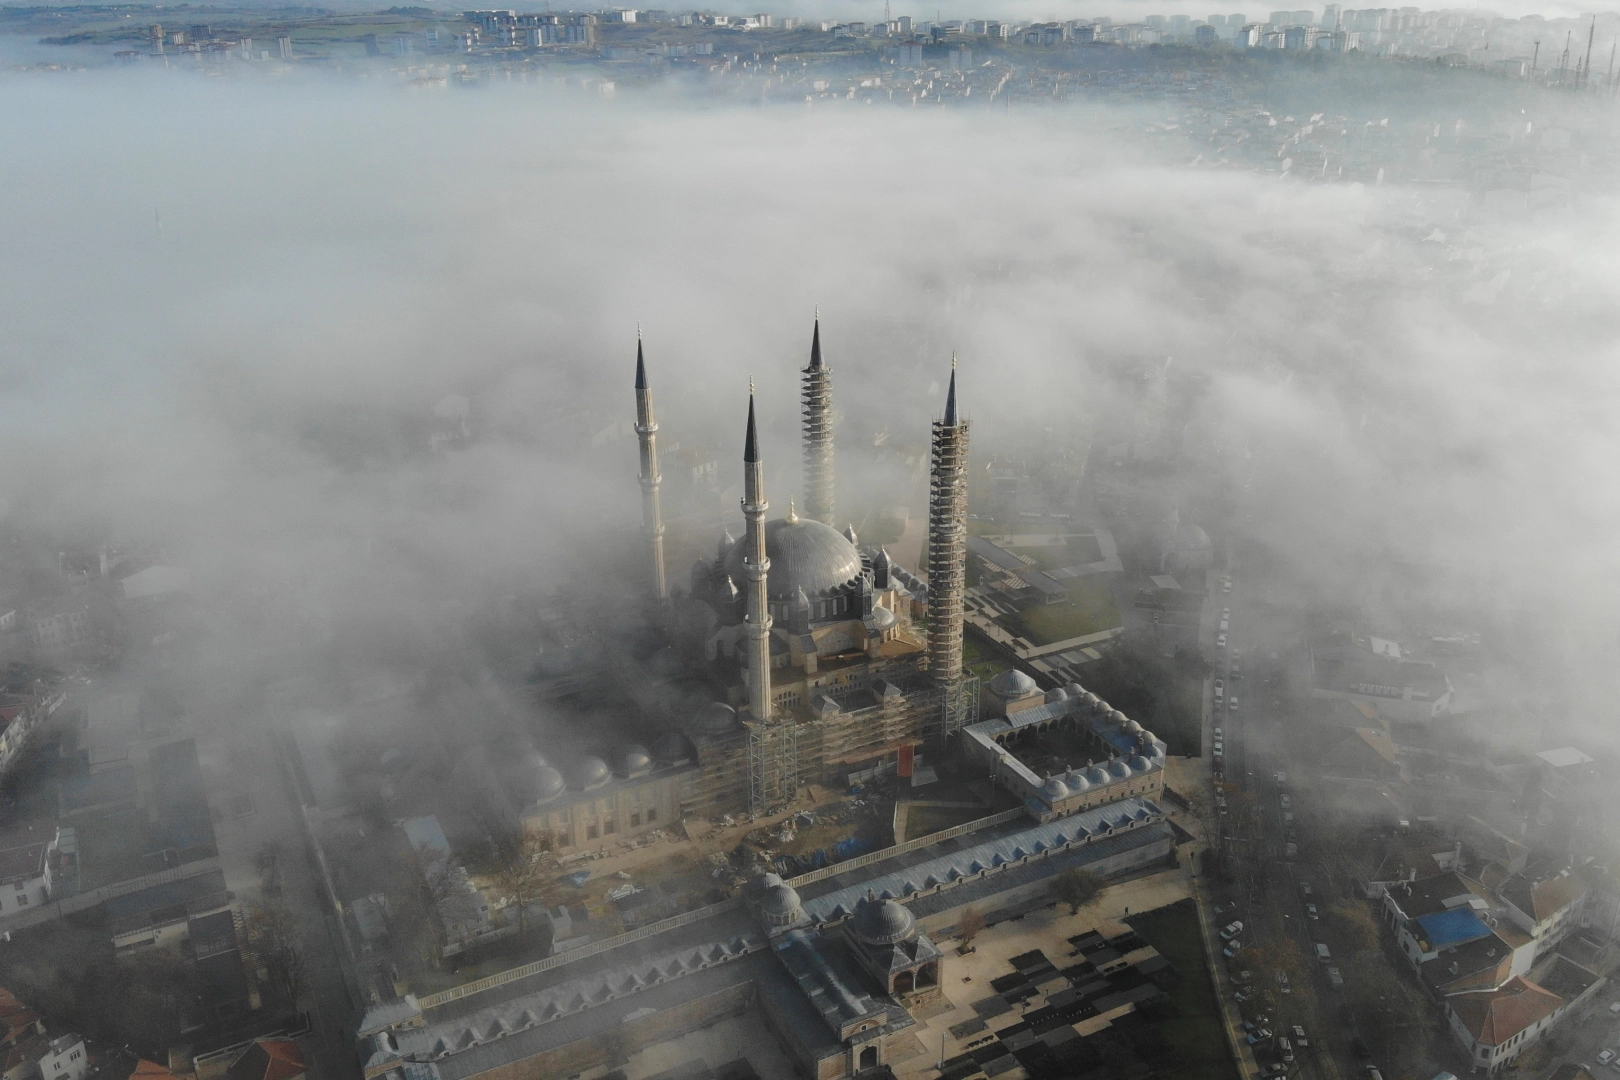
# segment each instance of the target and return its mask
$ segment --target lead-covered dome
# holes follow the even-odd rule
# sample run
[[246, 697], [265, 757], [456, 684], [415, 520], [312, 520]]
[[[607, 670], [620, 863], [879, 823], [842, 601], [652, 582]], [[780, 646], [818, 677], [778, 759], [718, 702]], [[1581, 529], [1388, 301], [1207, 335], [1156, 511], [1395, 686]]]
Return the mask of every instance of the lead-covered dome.
[[1054, 802], [1068, 797], [1071, 793], [1062, 779], [1054, 777], [1048, 779], [1043, 785], [1041, 790], [1043, 795], [1049, 800]]
[[588, 790], [605, 784], [611, 777], [611, 773], [606, 763], [597, 757], [587, 757], [580, 763], [579, 770], [582, 787]]
[[653, 762], [651, 756], [646, 749], [638, 744], [632, 744], [623, 751], [620, 761], [621, 772], [626, 776], [632, 777], [644, 774], [651, 770]]
[[[854, 583], [863, 572], [861, 557], [854, 544], [832, 527], [810, 518], [795, 518], [772, 520], [765, 525], [766, 553], [770, 563], [767, 579], [767, 598], [779, 602], [792, 602], [801, 588], [809, 598], [828, 595]], [[746, 580], [744, 558], [747, 541], [746, 536], [732, 547], [725, 560], [726, 573], [741, 586]]]
[[1128, 778], [1131, 774], [1130, 766], [1123, 760], [1121, 759], [1115, 761], [1109, 766], [1108, 770], [1111, 775], [1117, 778]]
[[692, 721], [693, 729], [702, 734], [718, 736], [732, 732], [738, 725], [737, 711], [728, 704], [721, 702], [712, 702], [698, 710]]
[[1101, 765], [1096, 765], [1091, 767], [1087, 770], [1085, 775], [1087, 780], [1094, 785], [1106, 785], [1111, 781], [1108, 773]]
[[911, 934], [914, 924], [913, 916], [905, 907], [892, 899], [879, 900], [868, 898], [858, 904], [853, 920], [853, 929], [856, 936], [866, 944], [879, 945], [892, 944], [903, 940]]
[[1011, 699], [1026, 696], [1039, 690], [1038, 686], [1030, 676], [1019, 669], [1013, 668], [999, 674], [992, 679], [990, 685], [991, 691], [1004, 699]]

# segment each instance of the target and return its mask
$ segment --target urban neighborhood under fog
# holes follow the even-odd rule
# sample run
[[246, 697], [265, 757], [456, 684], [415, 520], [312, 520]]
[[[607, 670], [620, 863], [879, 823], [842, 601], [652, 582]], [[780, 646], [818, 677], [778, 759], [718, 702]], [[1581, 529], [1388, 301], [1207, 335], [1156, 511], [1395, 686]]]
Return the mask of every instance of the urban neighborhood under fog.
[[912, 11], [894, 1], [771, 12], [38, 4], [0, 6], [0, 324], [0, 1035], [4, 1080], [1422, 1080], [1592, 1080], [1620, 1070], [1620, 664], [1616, 392], [1620, 226], [1620, 12], [1341, 7], [1196, 15], [1183, 3], [1009, 4]]

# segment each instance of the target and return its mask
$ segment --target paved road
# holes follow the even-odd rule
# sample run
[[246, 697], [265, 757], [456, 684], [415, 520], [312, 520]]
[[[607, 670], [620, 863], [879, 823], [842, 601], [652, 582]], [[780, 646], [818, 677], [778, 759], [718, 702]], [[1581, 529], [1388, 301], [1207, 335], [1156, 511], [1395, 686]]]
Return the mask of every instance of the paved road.
[[[1302, 1052], [1295, 1047], [1296, 1059], [1287, 1074], [1309, 1080], [1341, 1080], [1340, 1062], [1351, 1062], [1350, 1041], [1355, 1035], [1353, 1020], [1346, 1025], [1340, 1017], [1341, 997], [1329, 984], [1326, 968], [1315, 957], [1318, 923], [1309, 920], [1302, 886], [1309, 878], [1285, 852], [1293, 830], [1289, 815], [1297, 814], [1300, 792], [1286, 780], [1287, 762], [1275, 751], [1287, 708], [1259, 674], [1257, 660], [1277, 644], [1258, 640], [1248, 629], [1250, 620], [1241, 579], [1232, 575], [1230, 592], [1217, 577], [1213, 635], [1221, 635], [1220, 622], [1226, 621], [1225, 646], [1213, 645], [1216, 675], [1225, 693], [1212, 718], [1224, 734], [1227, 782], [1240, 785], [1258, 819], [1250, 831], [1234, 818], [1244, 800], [1230, 799], [1231, 810], [1221, 824], [1239, 858], [1265, 875], [1250, 888], [1241, 884], [1218, 891], [1219, 897], [1238, 900], [1244, 942], [1264, 949], [1289, 940], [1306, 960], [1309, 977], [1283, 994], [1271, 983], [1275, 1007], [1267, 1011], [1272, 1032], [1293, 1038], [1293, 1025], [1305, 1025], [1309, 1046]], [[1262, 1047], [1258, 1059], [1267, 1065], [1280, 1060], [1275, 1047]], [[1256, 1017], [1261, 1010], [1248, 1004], [1247, 1015]], [[1261, 980], [1271, 979], [1274, 972], [1255, 972]]]

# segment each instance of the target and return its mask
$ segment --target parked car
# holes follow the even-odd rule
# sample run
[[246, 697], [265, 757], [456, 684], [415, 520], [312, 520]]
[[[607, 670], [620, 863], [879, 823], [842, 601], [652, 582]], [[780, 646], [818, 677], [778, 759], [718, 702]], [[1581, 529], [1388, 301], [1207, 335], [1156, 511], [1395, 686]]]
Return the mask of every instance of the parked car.
[[1274, 972], [1274, 980], [1282, 994], [1291, 994], [1291, 986], [1287, 974], [1281, 971]]
[[1305, 906], [1306, 914], [1310, 920], [1315, 921], [1319, 919], [1318, 911], [1314, 903], [1307, 903]]
[[1232, 588], [1232, 582], [1229, 576], [1223, 579], [1222, 588], [1224, 593], [1230, 593]]
[[1241, 941], [1233, 938], [1223, 950], [1223, 954], [1226, 958], [1230, 959], [1236, 956], [1243, 948]]
[[1281, 1060], [1285, 1063], [1292, 1064], [1295, 1058], [1293, 1047], [1289, 1039], [1285, 1036], [1278, 1039], [1278, 1047]]
[[1334, 966], [1329, 966], [1327, 970], [1330, 984], [1334, 990], [1342, 990], [1344, 986], [1344, 982], [1340, 971]]
[[1224, 940], [1229, 940], [1237, 936], [1242, 932], [1244, 925], [1241, 921], [1233, 921], [1220, 931], [1220, 937]]
[[1290, 796], [1286, 794], [1282, 794], [1279, 799], [1280, 805], [1284, 810], [1291, 809], [1291, 800]]
[[1269, 1041], [1273, 1038], [1272, 1032], [1268, 1029], [1261, 1028], [1250, 1033], [1247, 1037], [1247, 1041], [1252, 1047]]
[[1225, 648], [1227, 642], [1225, 633], [1221, 633], [1217, 635], [1216, 644], [1217, 648]]
[[1224, 688], [1224, 681], [1221, 677], [1216, 677], [1213, 684], [1214, 688], [1217, 693], [1221, 692]]
[[1239, 705], [1238, 699], [1235, 694], [1229, 698], [1228, 703], [1229, 710], [1236, 711]]
[[1302, 882], [1301, 887], [1302, 895], [1307, 898], [1312, 897], [1312, 885], [1308, 882]]
[[1292, 1028], [1295, 1046], [1302, 1049], [1308, 1047], [1309, 1045], [1305, 1030], [1302, 1025], [1295, 1024]]
[[1612, 1002], [1608, 1010], [1611, 1015], [1620, 1016], [1620, 1001]]
[[1611, 1049], [1604, 1049], [1597, 1054], [1597, 1061], [1601, 1064], [1607, 1065], [1615, 1056], [1615, 1052]]
[[1215, 738], [1223, 738], [1223, 730], [1221, 726], [1215, 725], [1213, 733]]
[[1324, 943], [1316, 943], [1314, 949], [1318, 960], [1324, 963], [1331, 963], [1331, 958], [1330, 951], [1328, 945]]

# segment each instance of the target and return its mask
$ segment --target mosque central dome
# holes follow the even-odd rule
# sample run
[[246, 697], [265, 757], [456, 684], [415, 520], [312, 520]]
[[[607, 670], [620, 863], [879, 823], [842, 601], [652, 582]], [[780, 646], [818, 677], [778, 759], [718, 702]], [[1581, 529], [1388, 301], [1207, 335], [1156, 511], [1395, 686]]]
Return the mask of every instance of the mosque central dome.
[[[828, 595], [854, 582], [862, 573], [861, 557], [854, 544], [835, 529], [819, 521], [795, 516], [771, 521], [765, 525], [766, 550], [770, 565], [767, 578], [767, 596], [772, 602], [792, 602], [801, 587], [808, 598]], [[747, 540], [745, 536], [733, 546], [725, 560], [726, 572], [741, 590], [745, 588], [744, 557]]]

